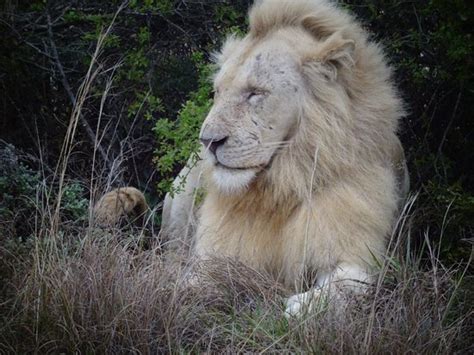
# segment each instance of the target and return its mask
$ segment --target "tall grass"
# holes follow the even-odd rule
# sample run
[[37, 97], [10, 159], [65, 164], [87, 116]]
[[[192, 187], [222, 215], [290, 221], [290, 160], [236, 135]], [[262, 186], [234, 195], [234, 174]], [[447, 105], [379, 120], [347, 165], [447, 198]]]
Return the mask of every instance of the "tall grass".
[[[467, 351], [472, 344], [473, 311], [468, 298], [464, 297], [459, 286], [463, 279], [463, 268], [446, 269], [436, 257], [436, 251], [432, 249], [429, 258], [423, 258], [411, 249], [409, 228], [402, 222], [394, 237], [395, 241], [385, 260], [380, 260], [380, 279], [366, 294], [350, 296], [344, 305], [330, 303], [301, 318], [287, 320], [284, 316], [284, 298], [291, 293], [273, 281], [271, 277], [251, 269], [233, 260], [219, 259], [193, 265], [198, 272], [192, 286], [184, 281], [191, 262], [163, 254], [157, 242], [146, 250], [140, 248], [140, 231], [103, 230], [91, 228], [59, 228], [57, 236], [44, 235], [35, 240], [32, 253], [21, 258], [10, 259], [8, 266], [13, 272], [1, 304], [0, 349], [9, 353], [88, 352], [112, 353], [201, 352], [205, 351], [247, 352], [282, 351], [328, 353], [447, 353]], [[425, 246], [431, 249], [428, 237]], [[407, 210], [404, 220], [411, 216]]]

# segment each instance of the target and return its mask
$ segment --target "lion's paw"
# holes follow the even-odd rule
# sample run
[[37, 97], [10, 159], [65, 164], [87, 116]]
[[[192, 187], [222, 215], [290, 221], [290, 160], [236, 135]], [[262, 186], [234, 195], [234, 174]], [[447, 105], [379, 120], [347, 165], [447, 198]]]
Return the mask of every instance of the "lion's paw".
[[310, 312], [313, 308], [314, 304], [318, 303], [320, 299], [320, 290], [311, 290], [304, 293], [297, 294], [290, 297], [286, 300], [286, 308], [284, 314], [286, 318], [301, 317]]

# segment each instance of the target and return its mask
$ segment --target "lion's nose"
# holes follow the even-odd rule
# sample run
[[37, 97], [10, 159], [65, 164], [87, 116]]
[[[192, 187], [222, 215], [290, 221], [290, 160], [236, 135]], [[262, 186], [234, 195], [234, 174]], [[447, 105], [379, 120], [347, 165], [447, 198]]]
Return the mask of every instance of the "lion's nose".
[[205, 147], [215, 155], [216, 153], [217, 148], [225, 143], [228, 138], [229, 137], [226, 137], [218, 139], [213, 138], [209, 139], [204, 138], [200, 138], [200, 140]]

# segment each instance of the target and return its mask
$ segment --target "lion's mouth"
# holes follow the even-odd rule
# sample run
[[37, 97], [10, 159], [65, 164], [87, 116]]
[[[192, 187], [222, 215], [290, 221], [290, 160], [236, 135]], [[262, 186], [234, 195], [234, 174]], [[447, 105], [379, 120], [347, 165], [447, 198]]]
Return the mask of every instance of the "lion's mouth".
[[216, 167], [225, 169], [230, 170], [246, 170], [250, 168], [244, 167], [231, 167], [224, 164], [218, 161], [216, 161], [214, 165]]
[[216, 160], [214, 164], [215, 167], [224, 169], [232, 171], [236, 171], [255, 170], [261, 170], [265, 168], [265, 165], [248, 166], [242, 167], [231, 167]]

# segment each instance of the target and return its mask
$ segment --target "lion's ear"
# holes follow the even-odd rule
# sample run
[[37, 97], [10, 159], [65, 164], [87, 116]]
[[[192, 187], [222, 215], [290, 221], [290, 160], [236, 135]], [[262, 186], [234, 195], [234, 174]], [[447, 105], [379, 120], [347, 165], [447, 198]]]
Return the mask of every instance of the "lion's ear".
[[322, 42], [316, 51], [306, 54], [303, 61], [303, 64], [307, 64], [313, 62], [318, 62], [327, 66], [334, 76], [333, 79], [337, 78], [337, 73], [341, 68], [345, 68], [349, 69], [352, 68], [355, 62], [354, 58], [355, 44], [353, 40], [343, 38], [341, 34], [338, 32], [332, 35]]
[[342, 66], [347, 68], [351, 68], [354, 64], [354, 60], [355, 42], [349, 39], [344, 39], [340, 34], [335, 34], [328, 38], [323, 44], [320, 55], [323, 62], [332, 64], [338, 67]]

